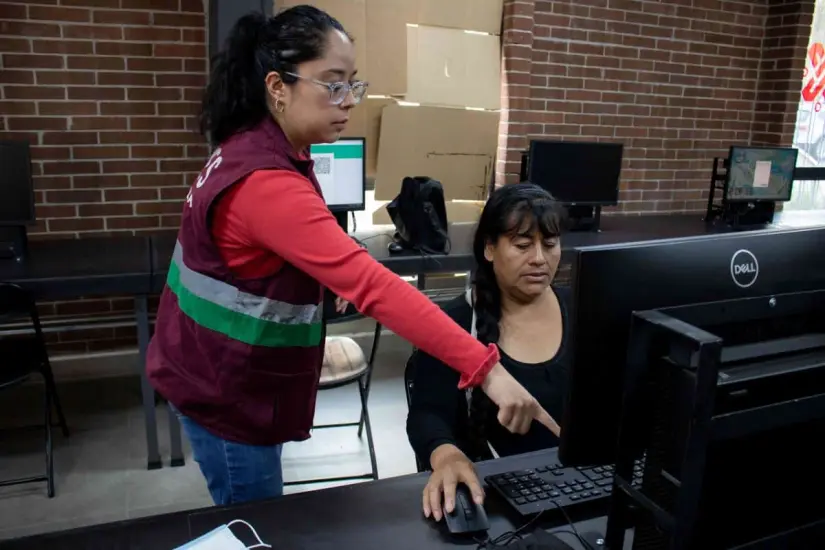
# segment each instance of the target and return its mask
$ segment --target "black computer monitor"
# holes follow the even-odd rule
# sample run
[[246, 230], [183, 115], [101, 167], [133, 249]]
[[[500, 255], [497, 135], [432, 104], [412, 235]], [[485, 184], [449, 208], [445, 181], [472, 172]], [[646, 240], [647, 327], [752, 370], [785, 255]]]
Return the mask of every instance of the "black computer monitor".
[[30, 150], [28, 142], [12, 141], [0, 141], [0, 187], [2, 191], [0, 198], [0, 226], [23, 226], [33, 224], [35, 220], [35, 212]]
[[791, 197], [798, 150], [793, 148], [748, 147], [732, 146], [729, 152], [725, 199], [728, 202], [756, 202], [760, 201], [781, 202], [789, 201]]
[[344, 212], [363, 211], [365, 207], [366, 174], [365, 163], [365, 138], [340, 138], [335, 143], [311, 145], [310, 156], [314, 161], [314, 172], [323, 192], [325, 200], [330, 210], [337, 213]]
[[[614, 463], [616, 456], [617, 435], [632, 312], [689, 304], [825, 288], [825, 256], [819, 252], [825, 248], [825, 228], [781, 231], [756, 231], [583, 248], [576, 250], [573, 266], [574, 323], [572, 333], [574, 340], [574, 361], [570, 374], [559, 455], [564, 464], [573, 466]], [[645, 435], [640, 422], [639, 444]]]
[[583, 206], [610, 206], [618, 204], [619, 184], [623, 154], [623, 143], [592, 143], [586, 142], [534, 140], [530, 142], [526, 176], [529, 181], [542, 187], [552, 194], [561, 204]]

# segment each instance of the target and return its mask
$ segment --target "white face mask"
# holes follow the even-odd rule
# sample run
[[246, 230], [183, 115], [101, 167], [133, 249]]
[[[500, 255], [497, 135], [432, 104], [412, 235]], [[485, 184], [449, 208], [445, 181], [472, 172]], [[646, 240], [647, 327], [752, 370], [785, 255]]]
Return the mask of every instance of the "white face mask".
[[[271, 548], [270, 545], [263, 543], [254, 528], [247, 522], [240, 520], [235, 520], [227, 524], [223, 525], [184, 545], [174, 550], [249, 550], [259, 548]], [[258, 542], [259, 543], [248, 547], [243, 544], [239, 539], [235, 537], [230, 528], [233, 524], [242, 524], [246, 526], [251, 530]]]

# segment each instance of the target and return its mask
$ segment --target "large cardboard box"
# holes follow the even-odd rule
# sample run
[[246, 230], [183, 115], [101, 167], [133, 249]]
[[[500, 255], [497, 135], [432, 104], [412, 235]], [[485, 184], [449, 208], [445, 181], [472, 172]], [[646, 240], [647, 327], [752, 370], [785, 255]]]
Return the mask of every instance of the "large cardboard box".
[[[481, 201], [445, 201], [448, 223], [454, 223], [469, 222], [474, 223], [478, 221], [485, 202]], [[373, 212], [373, 223], [376, 225], [393, 225], [386, 208], [387, 203], [383, 203], [378, 209]]]
[[[500, 32], [503, 0], [275, 0], [276, 11], [299, 4], [308, 3], [323, 9], [338, 18], [355, 40], [359, 76], [370, 82], [368, 94], [404, 97], [414, 81], [413, 93], [407, 100], [433, 103], [499, 109], [500, 77]], [[487, 93], [483, 102], [474, 96], [470, 97], [475, 103], [457, 102], [457, 97], [472, 86]], [[414, 40], [412, 55], [408, 55], [408, 41], [411, 32]], [[426, 29], [422, 31], [420, 27], [445, 27], [438, 32]], [[470, 81], [456, 83], [459, 78]], [[435, 81], [431, 81], [434, 75], [439, 75]], [[495, 99], [491, 100], [493, 89]]]
[[356, 17], [364, 11], [358, 5], [369, 4], [369, 8], [380, 8], [388, 5], [394, 12], [403, 14], [403, 22], [408, 23], [476, 31], [496, 35], [500, 34], [502, 24], [503, 4], [504, 0], [273, 0], [273, 13], [295, 5], [304, 4], [314, 5], [336, 17], [350, 33], [355, 31], [355, 25], [351, 25], [352, 19], [346, 15]]
[[[458, 29], [476, 31], [494, 35], [499, 35], [501, 31], [503, 10], [503, 0], [409, 0], [416, 10], [416, 18], [415, 22], [421, 25], [436, 26]], [[372, 0], [379, 2], [383, 0]]]
[[492, 180], [498, 135], [499, 112], [493, 111], [482, 111], [441, 107], [391, 105], [384, 107], [381, 117], [380, 143], [375, 190], [375, 200], [391, 200], [397, 195], [404, 177], [415, 176], [429, 176], [442, 182], [447, 200], [484, 200]]
[[500, 108], [501, 87], [500, 40], [498, 36], [469, 33], [460, 30], [422, 26], [407, 26], [406, 101], [437, 105], [462, 106], [496, 110]]
[[366, 160], [366, 173], [368, 178], [375, 178], [377, 174], [377, 166], [379, 146], [381, 112], [385, 106], [397, 104], [392, 98], [375, 98], [367, 97], [350, 111], [350, 118], [346, 130], [342, 133], [342, 137], [364, 137], [366, 148], [365, 154]]

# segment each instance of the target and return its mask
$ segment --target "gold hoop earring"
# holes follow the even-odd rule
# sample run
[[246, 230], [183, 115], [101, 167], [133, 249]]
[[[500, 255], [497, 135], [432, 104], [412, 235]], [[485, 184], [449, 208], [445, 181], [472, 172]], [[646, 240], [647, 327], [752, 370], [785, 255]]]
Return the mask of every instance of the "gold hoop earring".
[[274, 107], [276, 112], [279, 113], [283, 113], [285, 109], [285, 105], [283, 103], [280, 98], [276, 98], [275, 101]]

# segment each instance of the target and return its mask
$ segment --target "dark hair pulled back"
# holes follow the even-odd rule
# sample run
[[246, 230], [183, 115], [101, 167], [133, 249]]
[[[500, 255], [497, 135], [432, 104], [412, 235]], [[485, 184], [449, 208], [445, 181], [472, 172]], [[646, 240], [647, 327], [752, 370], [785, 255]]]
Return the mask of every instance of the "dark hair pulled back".
[[210, 79], [204, 95], [200, 121], [201, 131], [215, 147], [237, 132], [252, 127], [269, 115], [265, 78], [269, 72], [277, 71], [286, 84], [293, 84], [297, 79], [286, 73], [297, 73], [300, 64], [317, 59], [324, 55], [329, 32], [333, 30], [346, 32], [340, 22], [322, 10], [309, 5], [299, 5], [283, 11], [270, 18], [259, 12], [250, 13], [240, 18], [233, 27], [220, 52], [213, 58]]

